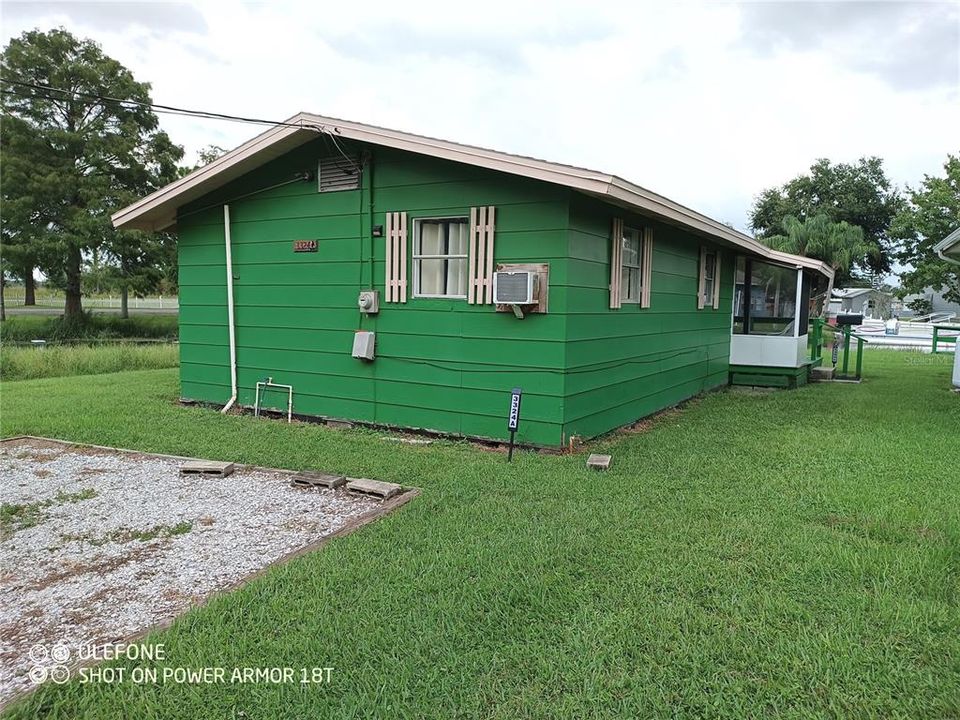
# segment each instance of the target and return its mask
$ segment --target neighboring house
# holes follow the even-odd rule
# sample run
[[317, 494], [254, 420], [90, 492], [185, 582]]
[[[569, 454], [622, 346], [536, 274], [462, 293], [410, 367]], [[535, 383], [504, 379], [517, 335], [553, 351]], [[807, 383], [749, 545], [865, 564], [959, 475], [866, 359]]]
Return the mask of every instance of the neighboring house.
[[[806, 327], [812, 289], [832, 283], [832, 270], [822, 262], [775, 251], [739, 232], [614, 175], [303, 113], [113, 215], [115, 227], [175, 231], [179, 237], [181, 397], [209, 403], [253, 405], [258, 380], [292, 385], [295, 414], [493, 439], [507, 437], [506, 417], [512, 387], [523, 389], [518, 442], [562, 447], [574, 436], [593, 437], [728, 382], [804, 383], [808, 369]], [[286, 408], [286, 394], [272, 390], [263, 398], [268, 406]], [[379, 295], [363, 309], [357, 300], [365, 290]], [[751, 286], [751, 302], [743, 305], [743, 287]]]
[[[905, 307], [916, 300], [923, 299], [927, 300], [931, 307], [930, 313], [937, 315], [950, 314], [960, 317], [960, 304], [948, 301], [941, 292], [931, 287], [926, 287], [922, 293], [908, 295], [903, 298], [903, 303]], [[960, 227], [951, 233], [933, 247], [934, 252], [943, 259], [955, 263], [960, 263]], [[906, 310], [902, 314], [905, 318], [916, 314], [909, 310]]]
[[830, 314], [847, 313], [862, 314], [865, 318], [882, 319], [890, 319], [893, 300], [893, 294], [871, 288], [835, 288], [832, 292], [830, 307]]
[[[946, 313], [952, 313], [960, 318], [960, 304], [948, 301], [941, 292], [928, 287], [922, 293], [909, 295], [905, 296], [903, 300], [904, 307], [908, 308], [909, 304], [918, 299], [924, 299], [928, 301], [931, 308], [930, 313], [939, 315]], [[909, 317], [917, 314], [906, 308], [901, 315], [904, 317]]]

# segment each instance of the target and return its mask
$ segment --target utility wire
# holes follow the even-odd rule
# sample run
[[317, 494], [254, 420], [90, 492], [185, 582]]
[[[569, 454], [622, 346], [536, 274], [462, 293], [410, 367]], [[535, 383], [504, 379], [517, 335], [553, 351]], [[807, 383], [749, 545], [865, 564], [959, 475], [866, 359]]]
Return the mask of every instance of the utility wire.
[[[132, 105], [151, 109], [157, 111], [164, 111], [199, 117], [281, 127], [314, 128], [326, 133], [339, 132], [334, 129], [330, 130], [323, 126], [304, 123], [294, 123], [220, 113], [211, 111], [197, 110], [174, 106], [128, 99], [115, 98], [109, 96], [59, 88], [47, 85], [4, 79], [0, 79], [0, 83], [12, 85], [50, 93], [58, 93], [64, 96], [77, 97], [103, 102], [110, 102], [125, 105]], [[52, 97], [48, 95], [42, 99], [55, 101], [67, 98]]]
[[[175, 106], [129, 99], [114, 98], [109, 96], [59, 88], [53, 86], [6, 79], [0, 79], [0, 83], [49, 94], [44, 95], [25, 94], [3, 89], [2, 94], [27, 99], [34, 97], [54, 102], [74, 97], [88, 99], [102, 104], [107, 103], [147, 108], [157, 113], [228, 121], [277, 127], [289, 127], [312, 130], [329, 138], [337, 152], [353, 166], [356, 172], [360, 174], [360, 166], [343, 149], [337, 140], [336, 135], [340, 134], [336, 127], [331, 128], [315, 123], [275, 121], [259, 118], [241, 116], [202, 110], [196, 110]], [[62, 97], [53, 96], [49, 93], [59, 93]]]

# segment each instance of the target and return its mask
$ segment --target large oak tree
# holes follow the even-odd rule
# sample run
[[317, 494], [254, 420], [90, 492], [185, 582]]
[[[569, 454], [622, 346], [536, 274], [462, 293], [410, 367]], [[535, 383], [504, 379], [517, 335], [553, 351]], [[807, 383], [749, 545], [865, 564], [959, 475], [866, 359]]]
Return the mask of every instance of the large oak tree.
[[3, 167], [4, 239], [20, 244], [53, 283], [63, 288], [66, 297], [65, 316], [81, 314], [81, 271], [84, 257], [97, 248], [117, 258], [123, 272], [135, 275], [154, 261], [144, 237], [112, 229], [109, 215], [128, 202], [176, 178], [176, 164], [184, 153], [159, 128], [157, 116], [150, 108], [149, 84], [136, 81], [131, 72], [117, 61], [105, 55], [95, 42], [78, 39], [62, 28], [47, 32], [30, 31], [10, 41], [0, 57], [3, 86], [3, 115], [0, 160]]
[[898, 260], [911, 267], [900, 276], [904, 293], [923, 293], [929, 287], [942, 293], [948, 301], [960, 304], [960, 268], [939, 258], [932, 249], [935, 245], [960, 226], [960, 155], [948, 155], [944, 167], [944, 177], [926, 175], [919, 188], [907, 190], [907, 202], [892, 224], [890, 234], [901, 242], [898, 254]]
[[[750, 219], [751, 227], [761, 240], [785, 233], [784, 221], [789, 215], [801, 222], [823, 215], [832, 223], [845, 223], [862, 229], [866, 252], [854, 259], [854, 265], [873, 276], [890, 272], [892, 256], [889, 229], [891, 222], [902, 205], [902, 200], [896, 188], [886, 176], [881, 159], [877, 157], [861, 158], [857, 163], [832, 163], [826, 159], [817, 160], [811, 167], [809, 173], [798, 176], [782, 186], [764, 190], [755, 200]], [[851, 279], [849, 272], [840, 272], [837, 283]]]

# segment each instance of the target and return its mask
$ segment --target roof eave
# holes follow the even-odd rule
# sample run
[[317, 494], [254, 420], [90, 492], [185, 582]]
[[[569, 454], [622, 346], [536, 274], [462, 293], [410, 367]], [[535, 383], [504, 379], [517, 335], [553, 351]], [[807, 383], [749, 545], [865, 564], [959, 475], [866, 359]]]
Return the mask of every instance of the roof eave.
[[207, 165], [122, 209], [111, 217], [114, 227], [147, 230], [164, 230], [174, 225], [178, 208], [263, 163], [265, 154], [269, 160], [306, 142], [320, 132], [349, 139], [435, 157], [556, 184], [652, 215], [671, 223], [684, 226], [720, 242], [778, 264], [818, 271], [832, 279], [833, 269], [819, 261], [773, 250], [751, 237], [662, 196], [615, 176], [594, 171], [403, 132], [300, 112], [276, 127], [271, 128]]
[[791, 254], [775, 250], [755, 239], [730, 227], [664, 197], [628, 182], [618, 177], [613, 177], [607, 191], [609, 197], [629, 203], [670, 222], [692, 228], [704, 234], [750, 254], [761, 257], [777, 264], [814, 270], [833, 280], [834, 270], [824, 262], [811, 258]]
[[960, 228], [957, 228], [946, 237], [935, 245], [933, 249], [938, 256], [942, 259], [955, 264], [960, 264]]

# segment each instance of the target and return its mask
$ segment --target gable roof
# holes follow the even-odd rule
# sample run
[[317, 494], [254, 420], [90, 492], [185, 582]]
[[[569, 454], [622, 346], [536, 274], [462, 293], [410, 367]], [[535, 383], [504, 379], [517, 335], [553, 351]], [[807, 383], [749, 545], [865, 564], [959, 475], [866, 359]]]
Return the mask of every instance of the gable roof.
[[389, 129], [301, 112], [276, 127], [271, 128], [205, 166], [116, 212], [112, 217], [113, 227], [154, 231], [175, 226], [177, 208], [203, 196], [263, 164], [315, 138], [318, 133], [435, 157], [564, 186], [612, 204], [655, 217], [667, 223], [684, 227], [726, 245], [782, 265], [813, 269], [832, 279], [834, 272], [827, 264], [814, 259], [776, 251], [749, 236], [671, 200], [616, 176], [591, 170], [398, 131]]

